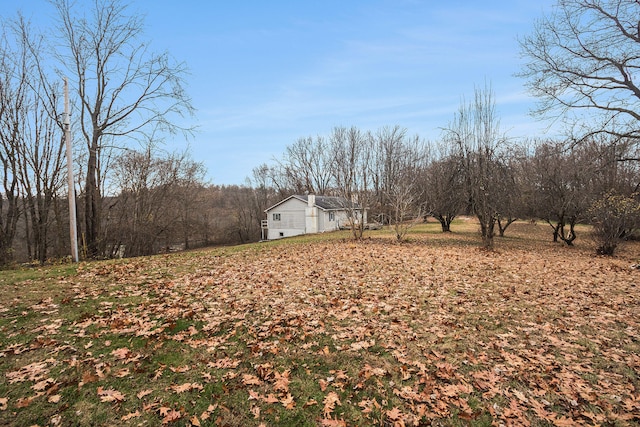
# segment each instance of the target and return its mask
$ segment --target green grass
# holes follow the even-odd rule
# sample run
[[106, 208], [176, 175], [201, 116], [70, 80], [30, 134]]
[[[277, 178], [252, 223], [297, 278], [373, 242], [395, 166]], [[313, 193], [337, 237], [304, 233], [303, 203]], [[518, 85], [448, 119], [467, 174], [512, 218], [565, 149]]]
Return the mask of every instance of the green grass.
[[[629, 415], [640, 384], [632, 359], [639, 351], [637, 309], [621, 302], [638, 299], [635, 273], [624, 267], [640, 250], [612, 259], [591, 257], [591, 247], [578, 241], [575, 249], [552, 244], [548, 227], [517, 223], [496, 244], [495, 252], [480, 251], [477, 224], [462, 218], [452, 224], [452, 233], [442, 234], [438, 223], [420, 224], [410, 231], [408, 243], [396, 244], [391, 228], [366, 232], [363, 241], [354, 242], [349, 231], [295, 237], [275, 241], [124, 260], [103, 261], [0, 272], [0, 397], [0, 424], [7, 425], [169, 425], [316, 425], [329, 418], [351, 425], [392, 425], [398, 410], [407, 425], [481, 426], [519, 421], [507, 416], [512, 405], [533, 425], [552, 425], [532, 410], [531, 402], [544, 402], [551, 418], [563, 416], [582, 421], [580, 410], [604, 416], [603, 424], [616, 425], [616, 415]], [[570, 403], [586, 385], [594, 389], [593, 401], [577, 399], [579, 411]], [[325, 415], [324, 406], [331, 392], [341, 401]], [[44, 363], [42, 371], [29, 377], [26, 367]], [[104, 390], [119, 391], [124, 398], [110, 401]], [[289, 381], [285, 387], [275, 379], [288, 371]], [[179, 411], [177, 419], [169, 422], [166, 411]], [[572, 277], [568, 265], [581, 275]], [[9, 382], [22, 371], [25, 377]]]

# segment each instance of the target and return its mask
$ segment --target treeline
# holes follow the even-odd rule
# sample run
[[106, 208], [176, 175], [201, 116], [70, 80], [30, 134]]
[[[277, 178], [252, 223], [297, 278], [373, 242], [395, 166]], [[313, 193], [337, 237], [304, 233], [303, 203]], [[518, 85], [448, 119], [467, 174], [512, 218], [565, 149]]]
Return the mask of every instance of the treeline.
[[[461, 105], [437, 142], [427, 142], [397, 126], [365, 131], [356, 127], [336, 127], [327, 136], [304, 137], [288, 146], [280, 159], [256, 168], [244, 186], [217, 187], [206, 182], [204, 166], [185, 153], [165, 152], [163, 140], [193, 133], [188, 119], [193, 109], [185, 88], [186, 66], [175, 62], [167, 52], [153, 53], [142, 38], [144, 24], [139, 14], [128, 12], [128, 4], [118, 0], [98, 2], [84, 9], [65, 0], [51, 0], [55, 24], [36, 32], [22, 17], [1, 22], [0, 45], [0, 266], [26, 261], [44, 262], [70, 254], [64, 134], [65, 122], [61, 82], [64, 75], [69, 76], [73, 135], [74, 183], [81, 254], [87, 259], [151, 254], [181, 248], [259, 240], [264, 209], [295, 192], [341, 196], [367, 209], [370, 218], [392, 226], [398, 239], [402, 240], [411, 226], [429, 216], [435, 217], [447, 233], [455, 216], [465, 213], [478, 217], [483, 245], [492, 248], [495, 235], [502, 235], [516, 218], [536, 218], [550, 224], [550, 238], [572, 245], [577, 237], [575, 225], [581, 222], [593, 224], [599, 253], [612, 254], [621, 240], [629, 237], [639, 223], [640, 156], [635, 128], [616, 128], [618, 114], [578, 139], [563, 141], [514, 141], [501, 131], [491, 88], [476, 90], [471, 101]], [[355, 238], [362, 238], [363, 227], [351, 227]]]
[[493, 246], [495, 234], [502, 236], [517, 218], [541, 220], [550, 226], [550, 239], [572, 245], [577, 237], [576, 224], [583, 223], [593, 224], [598, 253], [612, 254], [620, 241], [628, 237], [640, 224], [640, 156], [636, 142], [619, 137], [598, 135], [578, 143], [571, 141], [536, 140], [514, 141], [501, 133], [491, 89], [476, 90], [474, 100], [461, 106], [438, 143], [428, 143], [398, 127], [385, 127], [374, 131], [337, 127], [327, 136], [301, 138], [288, 147], [280, 160], [254, 169], [254, 183], [286, 192], [344, 196], [368, 209], [370, 218], [392, 226], [398, 239], [403, 239], [409, 226], [431, 215], [440, 222], [443, 232], [448, 232], [455, 217], [461, 214], [475, 215], [479, 221], [482, 244], [489, 248]]
[[[139, 256], [217, 245], [230, 245], [258, 241], [261, 237], [260, 221], [264, 218], [264, 203], [260, 203], [257, 190], [246, 186], [229, 185], [225, 186], [212, 185], [201, 181], [189, 181], [179, 177], [164, 182], [142, 181], [123, 189], [118, 195], [104, 197], [102, 201], [103, 218], [98, 244], [100, 251], [99, 258], [109, 258]], [[5, 254], [4, 266], [11, 266], [15, 263], [35, 262], [40, 263], [54, 262], [68, 258], [70, 254], [68, 204], [66, 193], [62, 192], [52, 197], [51, 211], [47, 215], [47, 222], [42, 224], [42, 229], [46, 231], [46, 236], [36, 238], [33, 228], [34, 224], [27, 199], [20, 196], [17, 200], [14, 239]], [[82, 211], [78, 211], [80, 258], [88, 258], [82, 227]], [[2, 212], [3, 222], [10, 214], [6, 206]], [[84, 195], [79, 194], [78, 205], [82, 204]], [[275, 200], [274, 195], [268, 195], [268, 200]]]
[[[145, 255], [212, 245], [243, 243], [260, 240], [264, 210], [291, 194], [338, 195], [354, 201], [369, 211], [368, 218], [391, 226], [399, 239], [404, 239], [411, 226], [431, 216], [440, 222], [443, 233], [451, 231], [451, 223], [460, 214], [476, 215], [480, 223], [482, 244], [491, 248], [495, 235], [503, 235], [516, 218], [541, 220], [549, 225], [550, 239], [572, 245], [577, 237], [575, 225], [588, 222], [600, 231], [599, 252], [612, 254], [620, 240], [628, 237], [640, 223], [640, 165], [636, 145], [619, 138], [595, 139], [575, 145], [565, 141], [534, 140], [514, 141], [500, 133], [491, 93], [488, 89], [477, 91], [475, 101], [460, 108], [438, 142], [428, 142], [398, 126], [363, 131], [356, 127], [335, 127], [328, 135], [301, 138], [288, 146], [278, 160], [256, 167], [244, 186], [218, 186], [206, 183], [206, 168], [187, 153], [168, 153], [151, 143], [142, 148], [112, 151], [109, 164], [102, 167], [104, 177], [100, 210], [102, 214], [96, 248], [100, 258]], [[39, 138], [24, 137], [19, 156], [10, 157], [3, 151], [2, 228], [6, 241], [3, 263], [32, 260], [42, 262], [69, 254], [68, 213], [60, 148], [36, 155]], [[51, 157], [48, 169], [33, 169], [34, 158]], [[81, 224], [78, 232], [82, 257], [89, 257]], [[354, 227], [354, 237], [360, 238], [365, 229]], [[61, 144], [59, 137], [51, 137], [51, 148]], [[86, 194], [78, 193], [78, 206], [82, 206]], [[83, 211], [79, 209], [79, 224], [84, 223]]]
[[[191, 135], [190, 115], [194, 111], [185, 88], [186, 66], [174, 60], [168, 52], [153, 52], [143, 37], [144, 22], [138, 13], [128, 12], [129, 5], [119, 0], [109, 0], [80, 5], [64, 0], [44, 2], [53, 19], [47, 21], [47, 27], [35, 28], [20, 13], [13, 19], [4, 16], [0, 22], [0, 179], [0, 266], [25, 258], [44, 262], [49, 256], [57, 257], [68, 251], [69, 243], [62, 228], [68, 217], [63, 200], [67, 193], [64, 130], [69, 119], [65, 106], [62, 85], [63, 78], [68, 77], [71, 126], [73, 130], [74, 186], [78, 203], [79, 233], [82, 248], [88, 258], [100, 258], [124, 251], [133, 255], [153, 252], [158, 242], [151, 235], [165, 235], [168, 228], [186, 228], [186, 219], [180, 225], [163, 223], [151, 206], [158, 200], [173, 200], [180, 192], [169, 195], [175, 188], [187, 186], [191, 165], [179, 160], [180, 154], [165, 155], [158, 149], [162, 140], [177, 134]], [[145, 161], [163, 172], [153, 175], [127, 177], [126, 163]], [[137, 186], [145, 178], [151, 191]], [[130, 177], [133, 181], [121, 186]]]
[[[531, 219], [549, 224], [549, 239], [571, 245], [577, 237], [575, 226], [581, 222], [603, 227], [614, 226], [613, 238], [628, 236], [640, 223], [640, 162], [633, 160], [639, 155], [634, 145], [624, 141], [593, 140], [575, 146], [565, 141], [541, 140], [507, 141], [491, 150], [483, 146], [479, 152], [452, 139], [428, 144], [415, 137], [408, 137], [404, 129], [393, 127], [370, 132], [353, 129], [336, 128], [330, 136], [301, 138], [289, 147], [279, 161], [263, 165], [254, 170], [255, 183], [278, 189], [280, 193], [342, 195], [350, 191], [353, 199], [369, 210], [369, 219], [393, 226], [399, 240], [413, 223], [432, 217], [439, 221], [443, 232], [451, 232], [451, 223], [459, 215], [476, 215], [486, 230], [480, 230], [487, 246], [491, 246], [495, 235], [503, 236], [509, 226], [517, 219]], [[332, 147], [335, 137], [345, 132], [360, 135], [359, 151], [363, 161], [351, 163], [349, 188], [340, 187], [338, 177], [344, 159]], [[608, 210], [601, 206], [608, 203]]]

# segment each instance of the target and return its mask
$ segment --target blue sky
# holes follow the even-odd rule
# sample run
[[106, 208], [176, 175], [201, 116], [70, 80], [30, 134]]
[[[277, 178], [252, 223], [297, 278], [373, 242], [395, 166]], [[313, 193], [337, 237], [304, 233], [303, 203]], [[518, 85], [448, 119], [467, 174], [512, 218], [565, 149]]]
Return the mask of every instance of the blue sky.
[[[548, 125], [527, 115], [536, 101], [526, 93], [523, 80], [515, 76], [522, 64], [517, 38], [530, 32], [535, 19], [551, 8], [555, 0], [474, 1], [470, 0], [431, 1], [423, 0], [355, 0], [259, 1], [131, 0], [131, 11], [146, 14], [145, 34], [156, 50], [168, 50], [177, 60], [186, 62], [190, 70], [188, 90], [197, 109], [195, 122], [199, 130], [189, 142], [193, 158], [204, 163], [208, 170], [208, 179], [214, 184], [242, 184], [255, 166], [280, 157], [286, 146], [302, 137], [328, 134], [334, 126], [356, 126], [364, 130], [374, 130], [384, 126], [398, 125], [429, 140], [437, 140], [464, 98], [470, 99], [475, 88], [490, 82], [495, 93], [502, 129], [513, 138], [543, 136]], [[52, 10], [45, 0], [2, 0], [2, 17], [12, 16], [19, 9], [35, 21], [51, 19]], [[167, 140], [167, 149], [182, 149], [186, 143], [181, 140]]]

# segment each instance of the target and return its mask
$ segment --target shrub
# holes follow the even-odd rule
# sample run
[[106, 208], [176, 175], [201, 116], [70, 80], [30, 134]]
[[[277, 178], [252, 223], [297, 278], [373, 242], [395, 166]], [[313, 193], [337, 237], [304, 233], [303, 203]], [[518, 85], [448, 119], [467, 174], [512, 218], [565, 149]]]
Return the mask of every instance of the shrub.
[[602, 255], [613, 255], [619, 243], [632, 234], [633, 230], [640, 225], [640, 201], [638, 200], [639, 194], [634, 194], [630, 196], [621, 195], [610, 192], [604, 195], [593, 203], [589, 211], [589, 213], [593, 227], [592, 236], [596, 244], [596, 253]]

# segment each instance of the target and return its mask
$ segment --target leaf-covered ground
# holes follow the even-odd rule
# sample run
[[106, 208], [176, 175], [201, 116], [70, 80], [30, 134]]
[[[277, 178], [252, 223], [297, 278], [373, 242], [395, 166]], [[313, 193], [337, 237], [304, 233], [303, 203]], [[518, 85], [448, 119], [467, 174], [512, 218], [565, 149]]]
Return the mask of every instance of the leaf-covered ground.
[[445, 235], [436, 232], [435, 224], [414, 230], [410, 243], [396, 244], [382, 231], [359, 243], [338, 235], [120, 261], [81, 264], [76, 273], [61, 271], [58, 277], [47, 273], [25, 280], [18, 278], [0, 280], [0, 425], [209, 425], [232, 426], [271, 425], [350, 425], [410, 426], [429, 425], [639, 425], [640, 417], [640, 270], [630, 267], [640, 260], [640, 243], [628, 243], [615, 258], [594, 257], [586, 240], [573, 249], [549, 242], [548, 226], [518, 223], [508, 230], [509, 237], [497, 240], [495, 252], [480, 251], [474, 225], [457, 224], [461, 232]]

